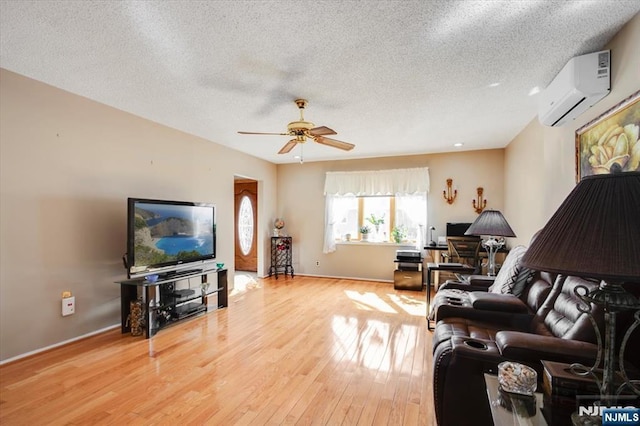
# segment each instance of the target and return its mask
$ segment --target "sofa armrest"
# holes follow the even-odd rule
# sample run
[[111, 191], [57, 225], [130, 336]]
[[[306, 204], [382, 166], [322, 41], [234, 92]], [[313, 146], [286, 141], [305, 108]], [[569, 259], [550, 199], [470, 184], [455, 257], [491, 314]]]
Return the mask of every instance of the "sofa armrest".
[[471, 292], [469, 295], [469, 300], [474, 309], [519, 313], [527, 313], [529, 310], [526, 304], [521, 300], [513, 295], [503, 294], [498, 294], [486, 292]]
[[582, 362], [588, 365], [594, 362], [598, 349], [597, 345], [590, 343], [581, 341], [514, 331], [501, 331], [496, 334], [495, 339], [496, 344], [502, 356], [508, 359], [527, 362], [538, 362], [542, 360], [546, 360], [569, 363], [578, 362]]
[[471, 275], [467, 278], [470, 285], [480, 286], [488, 288], [489, 287], [493, 284], [495, 280], [495, 276], [479, 275]]
[[488, 361], [492, 364], [497, 365], [501, 359], [500, 354], [495, 342], [465, 337], [455, 336], [451, 338], [451, 345], [453, 356], [460, 358], [468, 358], [481, 361]]
[[480, 286], [473, 285], [456, 281], [447, 281], [441, 286], [440, 286], [439, 290], [446, 289], [454, 289], [461, 290], [469, 292], [475, 291], [479, 291], [486, 292], [488, 289], [488, 287]]
[[482, 327], [487, 327], [498, 330], [510, 330], [527, 331], [531, 329], [531, 325], [534, 315], [530, 313], [522, 313], [508, 312], [496, 310], [493, 311], [489, 310], [475, 309], [471, 307], [443, 305], [438, 308], [437, 315], [438, 324], [443, 320], [451, 318], [458, 318], [471, 321], [475, 321], [483, 323]]

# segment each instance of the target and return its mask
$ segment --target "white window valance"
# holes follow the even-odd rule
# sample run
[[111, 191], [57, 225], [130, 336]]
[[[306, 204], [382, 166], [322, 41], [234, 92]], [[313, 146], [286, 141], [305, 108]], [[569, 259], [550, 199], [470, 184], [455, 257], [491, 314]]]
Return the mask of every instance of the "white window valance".
[[324, 195], [351, 195], [362, 196], [407, 194], [428, 193], [430, 184], [429, 181], [429, 171], [427, 167], [422, 168], [396, 169], [367, 171], [326, 172]]

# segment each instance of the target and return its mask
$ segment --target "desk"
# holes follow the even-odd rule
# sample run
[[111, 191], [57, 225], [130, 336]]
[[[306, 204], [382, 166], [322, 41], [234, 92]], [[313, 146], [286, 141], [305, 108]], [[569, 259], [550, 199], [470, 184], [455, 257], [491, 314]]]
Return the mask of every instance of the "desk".
[[484, 376], [487, 389], [487, 394], [494, 425], [516, 425], [539, 426], [548, 426], [541, 411], [543, 404], [543, 398], [542, 393], [538, 392], [534, 394], [536, 398], [536, 414], [531, 417], [525, 417], [519, 416], [516, 412], [512, 412], [501, 406], [498, 400], [499, 393], [498, 388], [498, 379], [496, 375], [484, 373]]
[[[431, 258], [431, 261], [435, 263], [447, 261], [442, 255], [448, 253], [448, 244], [437, 244], [439, 245], [431, 246], [428, 245], [423, 248], [428, 251]], [[438, 271], [435, 274], [435, 284], [439, 284], [440, 279]]]
[[[430, 313], [431, 292], [432, 274], [435, 271], [451, 271], [461, 273], [472, 273], [475, 269], [475, 267], [465, 264], [459, 265], [461, 264], [449, 263], [427, 263], [427, 292], [426, 315], [428, 330], [433, 330], [433, 327], [431, 326]], [[436, 289], [437, 292], [437, 286]]]
[[[423, 250], [429, 251], [433, 262], [440, 262], [445, 260], [441, 257], [443, 253], [448, 253], [448, 244], [438, 244], [434, 246], [426, 245]], [[503, 247], [498, 250], [496, 254], [496, 262], [501, 265], [509, 251], [504, 245]], [[485, 249], [480, 249], [479, 256], [482, 263], [483, 263], [483, 267], [482, 274], [486, 274], [486, 261], [482, 262], [482, 261], [487, 259], [488, 255]], [[498, 269], [496, 269], [497, 274]]]

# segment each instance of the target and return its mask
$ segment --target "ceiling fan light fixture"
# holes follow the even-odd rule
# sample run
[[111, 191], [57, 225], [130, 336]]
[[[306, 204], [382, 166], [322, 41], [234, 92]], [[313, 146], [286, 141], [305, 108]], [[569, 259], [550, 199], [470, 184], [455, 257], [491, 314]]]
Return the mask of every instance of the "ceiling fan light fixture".
[[289, 132], [305, 131], [315, 127], [314, 123], [303, 121], [295, 121], [288, 124], [287, 128]]
[[283, 146], [278, 153], [279, 154], [285, 154], [289, 152], [296, 146], [298, 142], [296, 139], [292, 139]]
[[278, 154], [285, 154], [290, 152], [297, 144], [301, 144], [301, 164], [302, 162], [302, 144], [306, 143], [307, 138], [311, 138], [314, 142], [346, 151], [353, 149], [356, 145], [334, 139], [323, 137], [326, 135], [334, 135], [337, 133], [332, 129], [325, 126], [315, 127], [315, 123], [305, 121], [303, 111], [306, 106], [307, 101], [303, 99], [297, 99], [295, 102], [300, 111], [300, 120], [291, 122], [287, 126], [287, 133], [271, 133], [251, 132], [239, 131], [240, 134], [265, 135], [287, 135], [294, 138], [288, 141], [278, 152]]

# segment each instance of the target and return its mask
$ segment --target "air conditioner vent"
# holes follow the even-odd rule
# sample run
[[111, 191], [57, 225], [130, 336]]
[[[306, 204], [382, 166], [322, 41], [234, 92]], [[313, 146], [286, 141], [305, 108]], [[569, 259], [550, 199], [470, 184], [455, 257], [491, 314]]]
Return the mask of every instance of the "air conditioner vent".
[[539, 111], [538, 115], [541, 123], [548, 126], [560, 126], [574, 119], [607, 95], [610, 91], [610, 50], [592, 53], [572, 58], [562, 69], [554, 79], [540, 95]]

